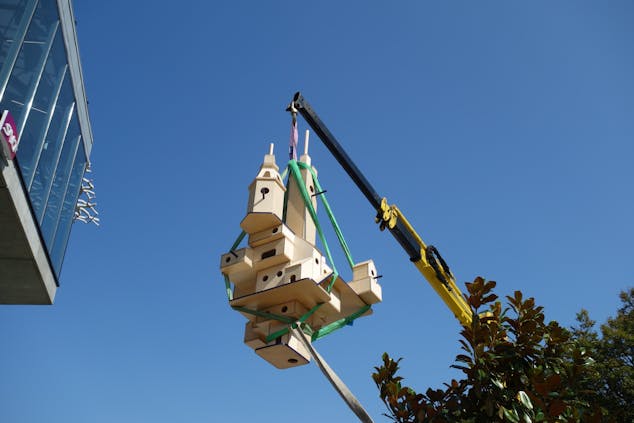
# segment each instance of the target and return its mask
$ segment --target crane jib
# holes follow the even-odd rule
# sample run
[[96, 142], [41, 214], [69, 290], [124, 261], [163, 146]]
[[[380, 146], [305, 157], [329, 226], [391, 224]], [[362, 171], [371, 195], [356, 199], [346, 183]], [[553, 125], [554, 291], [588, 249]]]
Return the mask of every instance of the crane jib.
[[[333, 135], [304, 98], [298, 91], [294, 96], [292, 104], [303, 117], [308, 124], [315, 132], [327, 148], [361, 191], [376, 211], [380, 211], [382, 197], [377, 193], [369, 182], [354, 163]], [[402, 222], [398, 221], [393, 228], [388, 228], [397, 241], [409, 256], [411, 261], [415, 262], [421, 259], [420, 247], [414, 236], [410, 233]]]

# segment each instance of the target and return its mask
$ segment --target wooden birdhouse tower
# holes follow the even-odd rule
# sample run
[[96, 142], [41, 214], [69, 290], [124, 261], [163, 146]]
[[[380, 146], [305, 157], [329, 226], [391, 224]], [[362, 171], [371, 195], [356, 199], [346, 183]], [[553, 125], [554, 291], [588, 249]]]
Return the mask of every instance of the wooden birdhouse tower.
[[273, 153], [273, 146], [272, 144], [268, 155], [265, 155], [260, 169], [256, 177], [249, 187], [249, 197], [247, 205], [247, 214], [240, 225], [243, 230], [249, 234], [259, 232], [282, 222], [284, 202], [284, 194], [286, 190], [280, 175]]
[[281, 369], [307, 364], [311, 358], [309, 350], [288, 328], [301, 319], [314, 333], [352, 315], [370, 314], [369, 305], [381, 301], [381, 290], [376, 280], [376, 269], [372, 261], [360, 263], [353, 268], [353, 282], [348, 284], [328, 265], [326, 257], [316, 248], [316, 224], [312, 217], [317, 208], [316, 170], [312, 168], [306, 148], [300, 159], [300, 165], [287, 183], [288, 191], [283, 182], [271, 147], [256, 177], [250, 185], [247, 213], [240, 226], [248, 237], [248, 246], [222, 254], [220, 267], [228, 286], [234, 285], [229, 293], [231, 307], [243, 314], [248, 319], [244, 331], [244, 343], [272, 365]]

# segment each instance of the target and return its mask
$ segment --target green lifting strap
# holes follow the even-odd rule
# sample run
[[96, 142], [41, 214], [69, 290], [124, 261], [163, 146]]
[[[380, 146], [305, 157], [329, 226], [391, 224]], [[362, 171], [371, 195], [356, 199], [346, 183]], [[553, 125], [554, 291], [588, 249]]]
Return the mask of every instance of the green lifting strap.
[[224, 277], [226, 291], [228, 298], [229, 302], [230, 301], [233, 299], [233, 295], [231, 287], [231, 283], [229, 279], [228, 275], [223, 275]]
[[265, 340], [267, 344], [284, 335], [288, 333], [290, 329], [290, 324], [289, 326], [282, 329], [273, 333], [268, 335]]
[[[290, 160], [287, 169], [290, 169], [290, 175], [295, 178], [295, 181], [299, 189], [307, 209], [315, 225], [328, 259], [333, 267], [332, 279], [326, 289], [329, 295], [339, 274], [333, 259], [315, 210], [313, 206], [308, 193], [304, 184], [304, 180], [301, 174], [296, 160]], [[300, 317], [299, 321], [304, 322], [321, 307], [322, 304], [317, 304], [306, 313]], [[285, 328], [267, 337], [267, 341], [270, 338], [274, 339], [278, 336], [282, 336], [288, 332], [289, 328]], [[285, 195], [285, 202], [287, 201], [287, 197]]]
[[[312, 167], [305, 163], [294, 160], [290, 160], [287, 169], [290, 169], [290, 174], [294, 177], [305, 204], [314, 223], [329, 260], [333, 267], [333, 274], [332, 279], [326, 290], [330, 293], [338, 276], [338, 272], [315, 210], [313, 206], [308, 193], [304, 184], [304, 180], [299, 170], [300, 167], [307, 169], [311, 172], [315, 186], [318, 192], [322, 192], [322, 202], [332, 224], [341, 246], [345, 254], [351, 269], [355, 266], [349, 249], [337, 222], [326, 198], [316, 175]], [[316, 340], [348, 324], [363, 314], [370, 309], [369, 305], [364, 306], [358, 311], [348, 316], [330, 324], [314, 332], [306, 322], [309, 317], [323, 305], [318, 304], [298, 319], [299, 323], [304, 325], [310, 329], [312, 333], [311, 338]], [[289, 332], [290, 326], [273, 333], [266, 337], [266, 342], [268, 343]], [[285, 195], [285, 211], [287, 199]]]
[[[231, 288], [231, 283], [228, 276], [223, 274], [224, 278], [226, 291], [228, 298], [230, 302], [233, 298], [233, 294]], [[246, 234], [245, 230], [241, 232], [235, 241], [232, 245], [229, 251], [233, 253], [240, 244], [244, 238]]]
[[230, 251], [234, 251], [237, 248], [244, 238], [246, 234], [246, 232], [245, 231], [241, 231], [240, 235], [238, 237], [231, 247]]
[[[310, 328], [311, 336], [314, 331], [306, 321], [309, 317], [323, 305], [323, 303], [314, 306], [307, 312], [298, 319], [297, 320], [298, 323], [306, 327]], [[284, 335], [289, 332], [291, 326], [293, 326], [292, 324], [287, 327], [281, 329], [271, 334], [266, 337], [266, 342], [268, 343], [274, 340], [279, 337]]]
[[327, 292], [330, 293], [335, 281], [338, 276], [338, 272], [328, 245], [314, 208], [310, 199], [310, 197], [303, 183], [303, 179], [299, 170], [299, 167], [296, 160], [290, 160], [288, 164], [290, 170], [291, 170], [290, 174], [294, 177], [305, 204], [314, 223], [321, 241], [324, 246], [327, 258], [333, 267], [333, 277], [331, 282], [327, 288]]
[[[313, 330], [311, 326], [300, 318], [297, 322], [289, 324], [289, 326], [282, 329], [267, 336], [266, 343], [271, 342], [279, 337], [284, 335], [290, 331], [290, 329], [299, 325], [311, 338], [311, 341], [316, 341], [349, 324], [364, 314], [371, 309], [371, 305], [365, 305], [355, 312], [348, 316], [327, 325], [317, 330]], [[317, 308], [321, 305], [318, 305], [313, 308]], [[309, 311], [306, 315], [309, 315]]]
[[351, 269], [351, 271], [354, 267], [354, 262], [352, 258], [350, 250], [346, 242], [342, 232], [331, 209], [324, 192], [320, 184], [316, 174], [312, 166], [302, 162], [298, 162], [299, 167], [309, 170], [313, 178], [317, 192], [321, 198], [323, 204], [341, 246]]
[[340, 319], [313, 332], [310, 340], [315, 341], [347, 325], [367, 312], [371, 307], [370, 305], [365, 305], [354, 313], [344, 318]]
[[[289, 318], [285, 316], [277, 315], [273, 313], [260, 311], [256, 310], [252, 310], [244, 307], [234, 306], [232, 308], [237, 311], [243, 312], [268, 319], [273, 319], [285, 323], [289, 324], [294, 322], [294, 319]], [[226, 290], [229, 301], [233, 300], [233, 294], [231, 288], [231, 283], [229, 278], [227, 275], [223, 275], [224, 277]], [[235, 241], [230, 249], [230, 253], [231, 252], [235, 251], [242, 241], [246, 235], [246, 231], [242, 231]]]
[[236, 306], [231, 307], [237, 311], [243, 312], [268, 319], [273, 319], [285, 323], [290, 324], [294, 322], [294, 319], [289, 318], [284, 316], [277, 315], [273, 313], [256, 310], [252, 310], [244, 307]]

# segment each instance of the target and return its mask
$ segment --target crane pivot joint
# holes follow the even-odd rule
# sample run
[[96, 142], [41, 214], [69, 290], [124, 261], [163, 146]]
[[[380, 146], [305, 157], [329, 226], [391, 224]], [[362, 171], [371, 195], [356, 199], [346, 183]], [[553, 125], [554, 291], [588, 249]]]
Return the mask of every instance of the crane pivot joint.
[[382, 198], [379, 211], [377, 209], [377, 214], [375, 218], [375, 222], [379, 223], [379, 227], [382, 232], [386, 228], [393, 229], [396, 225], [398, 220], [399, 214], [398, 210], [395, 205], [388, 205], [386, 198]]

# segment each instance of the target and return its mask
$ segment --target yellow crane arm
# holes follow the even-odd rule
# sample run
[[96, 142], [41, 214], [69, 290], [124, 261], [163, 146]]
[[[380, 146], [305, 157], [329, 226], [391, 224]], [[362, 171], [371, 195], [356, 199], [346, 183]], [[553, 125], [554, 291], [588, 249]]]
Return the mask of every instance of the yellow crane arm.
[[472, 320], [472, 313], [470, 308], [456, 284], [454, 277], [449, 268], [434, 246], [427, 246], [402, 213], [396, 206], [388, 204], [386, 199], [380, 196], [350, 158], [336, 139], [302, 95], [298, 91], [287, 109], [295, 117], [299, 112], [367, 199], [377, 212], [377, 222], [382, 230], [387, 228], [408, 255], [410, 259], [462, 324], [469, 325]]
[[466, 326], [471, 324], [472, 318], [472, 313], [470, 308], [464, 297], [455, 282], [455, 279], [451, 271], [437, 251], [433, 246], [427, 246], [399, 208], [395, 205], [388, 205], [386, 198], [382, 198], [380, 209], [377, 214], [376, 222], [380, 224], [381, 231], [386, 228], [391, 229], [395, 228], [399, 220], [407, 231], [417, 243], [420, 249], [420, 259], [413, 262], [416, 267], [419, 271], [426, 279], [461, 323]]

